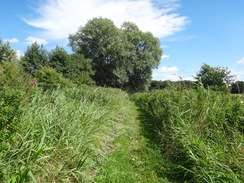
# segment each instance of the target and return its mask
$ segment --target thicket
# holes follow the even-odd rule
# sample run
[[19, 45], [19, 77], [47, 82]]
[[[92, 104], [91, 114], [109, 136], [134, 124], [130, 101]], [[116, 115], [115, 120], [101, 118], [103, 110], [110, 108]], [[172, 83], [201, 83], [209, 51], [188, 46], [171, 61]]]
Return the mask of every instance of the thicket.
[[237, 81], [234, 83], [232, 83], [231, 88], [231, 93], [236, 94], [244, 94], [244, 81]]
[[10, 141], [12, 136], [15, 132], [17, 128], [16, 126], [20, 121], [20, 117], [23, 111], [23, 107], [28, 99], [29, 101], [34, 90], [33, 83], [34, 81], [31, 76], [25, 73], [21, 68], [21, 67], [17, 61], [11, 62], [6, 61], [0, 65], [0, 145], [0, 149], [4, 148], [3, 142]]
[[172, 181], [183, 182], [244, 182], [243, 151], [243, 143], [244, 107], [243, 98], [229, 94], [225, 94], [211, 91], [200, 87], [197, 91], [189, 90], [176, 90], [172, 89], [156, 90], [150, 93], [141, 93], [135, 94], [131, 97], [139, 107], [142, 113], [157, 135], [157, 142], [161, 150], [162, 155], [168, 160], [166, 171], [169, 177]]

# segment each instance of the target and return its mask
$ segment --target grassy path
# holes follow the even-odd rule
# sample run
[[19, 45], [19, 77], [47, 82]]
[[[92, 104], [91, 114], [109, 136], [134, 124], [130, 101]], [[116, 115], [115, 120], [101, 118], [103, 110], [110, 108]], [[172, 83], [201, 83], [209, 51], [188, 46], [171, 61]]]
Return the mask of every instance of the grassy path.
[[149, 139], [146, 135], [151, 128], [147, 126], [134, 104], [129, 99], [127, 94], [119, 90], [112, 89], [83, 87], [82, 89], [74, 88], [61, 89], [57, 90], [44, 92], [38, 89], [32, 99], [28, 104], [22, 116], [16, 132], [12, 134], [11, 140], [7, 141], [0, 145], [0, 183], [10, 183], [41, 182], [54, 183], [58, 182], [63, 183], [75, 182], [90, 183], [147, 183], [168, 182], [164, 175], [163, 159], [158, 150]]
[[95, 179], [95, 182], [108, 183], [143, 183], [143, 182], [147, 183], [168, 182], [166, 178], [164, 178], [162, 166], [162, 158], [159, 152], [155, 146], [151, 144], [147, 138], [142, 135], [143, 128], [139, 119], [139, 113], [133, 103], [130, 103], [127, 109], [129, 111], [124, 111], [127, 117], [123, 119], [122, 123], [116, 125], [113, 130], [111, 135], [117, 136], [113, 140], [111, 145], [113, 148], [110, 153], [107, 154], [102, 163], [99, 171]]

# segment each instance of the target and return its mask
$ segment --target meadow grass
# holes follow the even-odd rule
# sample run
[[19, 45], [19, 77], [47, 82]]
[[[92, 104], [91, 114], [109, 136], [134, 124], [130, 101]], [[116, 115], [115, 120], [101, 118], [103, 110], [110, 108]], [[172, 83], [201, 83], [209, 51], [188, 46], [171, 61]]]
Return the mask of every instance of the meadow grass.
[[156, 91], [150, 93], [136, 94], [131, 97], [140, 108], [144, 116], [151, 125], [151, 127], [157, 135], [155, 135], [156, 141], [161, 150], [162, 155], [168, 162], [166, 170], [167, 177], [170, 181], [183, 182], [244, 182], [243, 172], [244, 171], [243, 162], [243, 141], [244, 107], [241, 98], [225, 94], [213, 92], [199, 88], [198, 91], [184, 90], [177, 91], [171, 89]]
[[118, 137], [114, 139], [113, 143], [114, 149], [107, 156], [103, 163], [102, 162], [100, 170], [95, 180], [96, 182], [101, 183], [123, 183], [121, 182], [130, 183], [147, 183], [152, 182], [157, 183], [161, 182], [165, 183], [169, 182], [165, 176], [164, 171], [164, 167], [162, 166], [165, 162], [160, 153], [158, 147], [153, 144], [148, 137], [144, 136], [144, 133], [146, 129], [142, 124], [143, 122], [139, 115], [138, 111], [134, 104], [129, 102], [129, 111], [127, 111], [129, 114], [124, 122], [120, 124], [119, 130], [116, 133]]
[[114, 121], [118, 122], [123, 112], [125, 106], [125, 102], [128, 101], [128, 95], [118, 90], [112, 89], [85, 87], [80, 88], [60, 89], [43, 92], [40, 88], [36, 91], [31, 101], [25, 106], [25, 110], [22, 116], [21, 121], [18, 125], [18, 129], [12, 137], [12, 142], [5, 142], [5, 148], [1, 149], [0, 170], [0, 182], [83, 182], [92, 180], [96, 173], [96, 167], [103, 159], [108, 150], [104, 148], [111, 139], [106, 138], [106, 134], [111, 130], [110, 126]]
[[179, 182], [244, 182], [243, 151], [243, 138], [244, 110], [243, 97], [213, 92], [200, 88], [196, 91], [186, 90], [174, 90], [170, 89], [132, 95], [131, 99], [135, 102], [138, 108], [129, 100], [129, 95], [120, 90], [116, 89], [83, 86], [79, 88], [62, 88], [44, 91], [37, 87], [30, 99], [22, 103], [22, 107], [18, 122], [8, 139], [1, 141], [0, 162], [0, 182], [14, 183], [33, 182], [81, 182], [116, 183]]

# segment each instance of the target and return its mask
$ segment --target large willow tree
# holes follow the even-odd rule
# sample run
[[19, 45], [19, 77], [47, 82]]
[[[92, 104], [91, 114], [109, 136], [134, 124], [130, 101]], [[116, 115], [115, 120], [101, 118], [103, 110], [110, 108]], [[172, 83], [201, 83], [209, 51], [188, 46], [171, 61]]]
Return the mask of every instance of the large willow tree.
[[104, 18], [94, 18], [87, 23], [84, 27], [80, 27], [77, 33], [69, 36], [70, 45], [73, 51], [84, 55], [88, 59], [92, 59], [92, 66], [95, 72], [94, 79], [98, 85], [102, 86], [115, 87], [126, 89], [130, 91], [143, 91], [147, 90], [152, 76], [152, 69], [158, 66], [161, 58], [162, 52], [159, 39], [155, 37], [149, 32], [143, 32], [134, 24], [130, 22], [126, 22], [122, 24], [121, 28], [117, 28], [111, 20]]

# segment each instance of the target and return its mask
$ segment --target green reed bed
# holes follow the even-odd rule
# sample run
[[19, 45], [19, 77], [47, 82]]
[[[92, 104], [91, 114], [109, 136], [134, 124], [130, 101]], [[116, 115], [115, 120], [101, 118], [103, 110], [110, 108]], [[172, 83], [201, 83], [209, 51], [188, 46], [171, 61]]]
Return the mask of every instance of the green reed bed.
[[167, 167], [166, 172], [170, 180], [178, 182], [244, 182], [244, 151], [243, 144], [244, 140], [243, 136], [244, 114], [244, 106], [243, 99], [239, 97], [213, 92], [199, 88], [198, 91], [183, 90], [177, 91], [172, 89], [156, 91], [144, 94], [134, 94], [132, 98], [140, 108], [147, 120], [158, 134], [158, 138], [157, 142], [165, 159], [168, 160], [168, 164], [163, 166]]
[[1, 143], [0, 164], [0, 182], [81, 182], [91, 182], [97, 171], [97, 167], [104, 157], [108, 150], [103, 148], [106, 144], [110, 143], [111, 139], [107, 138], [106, 134], [111, 133], [111, 126], [119, 123], [126, 108], [126, 101], [128, 101], [128, 95], [118, 90], [112, 89], [85, 87], [80, 88], [60, 89], [44, 92], [40, 89], [36, 89], [32, 99], [23, 105], [24, 110], [16, 127], [16, 131], [11, 134], [11, 140], [6, 140]]

